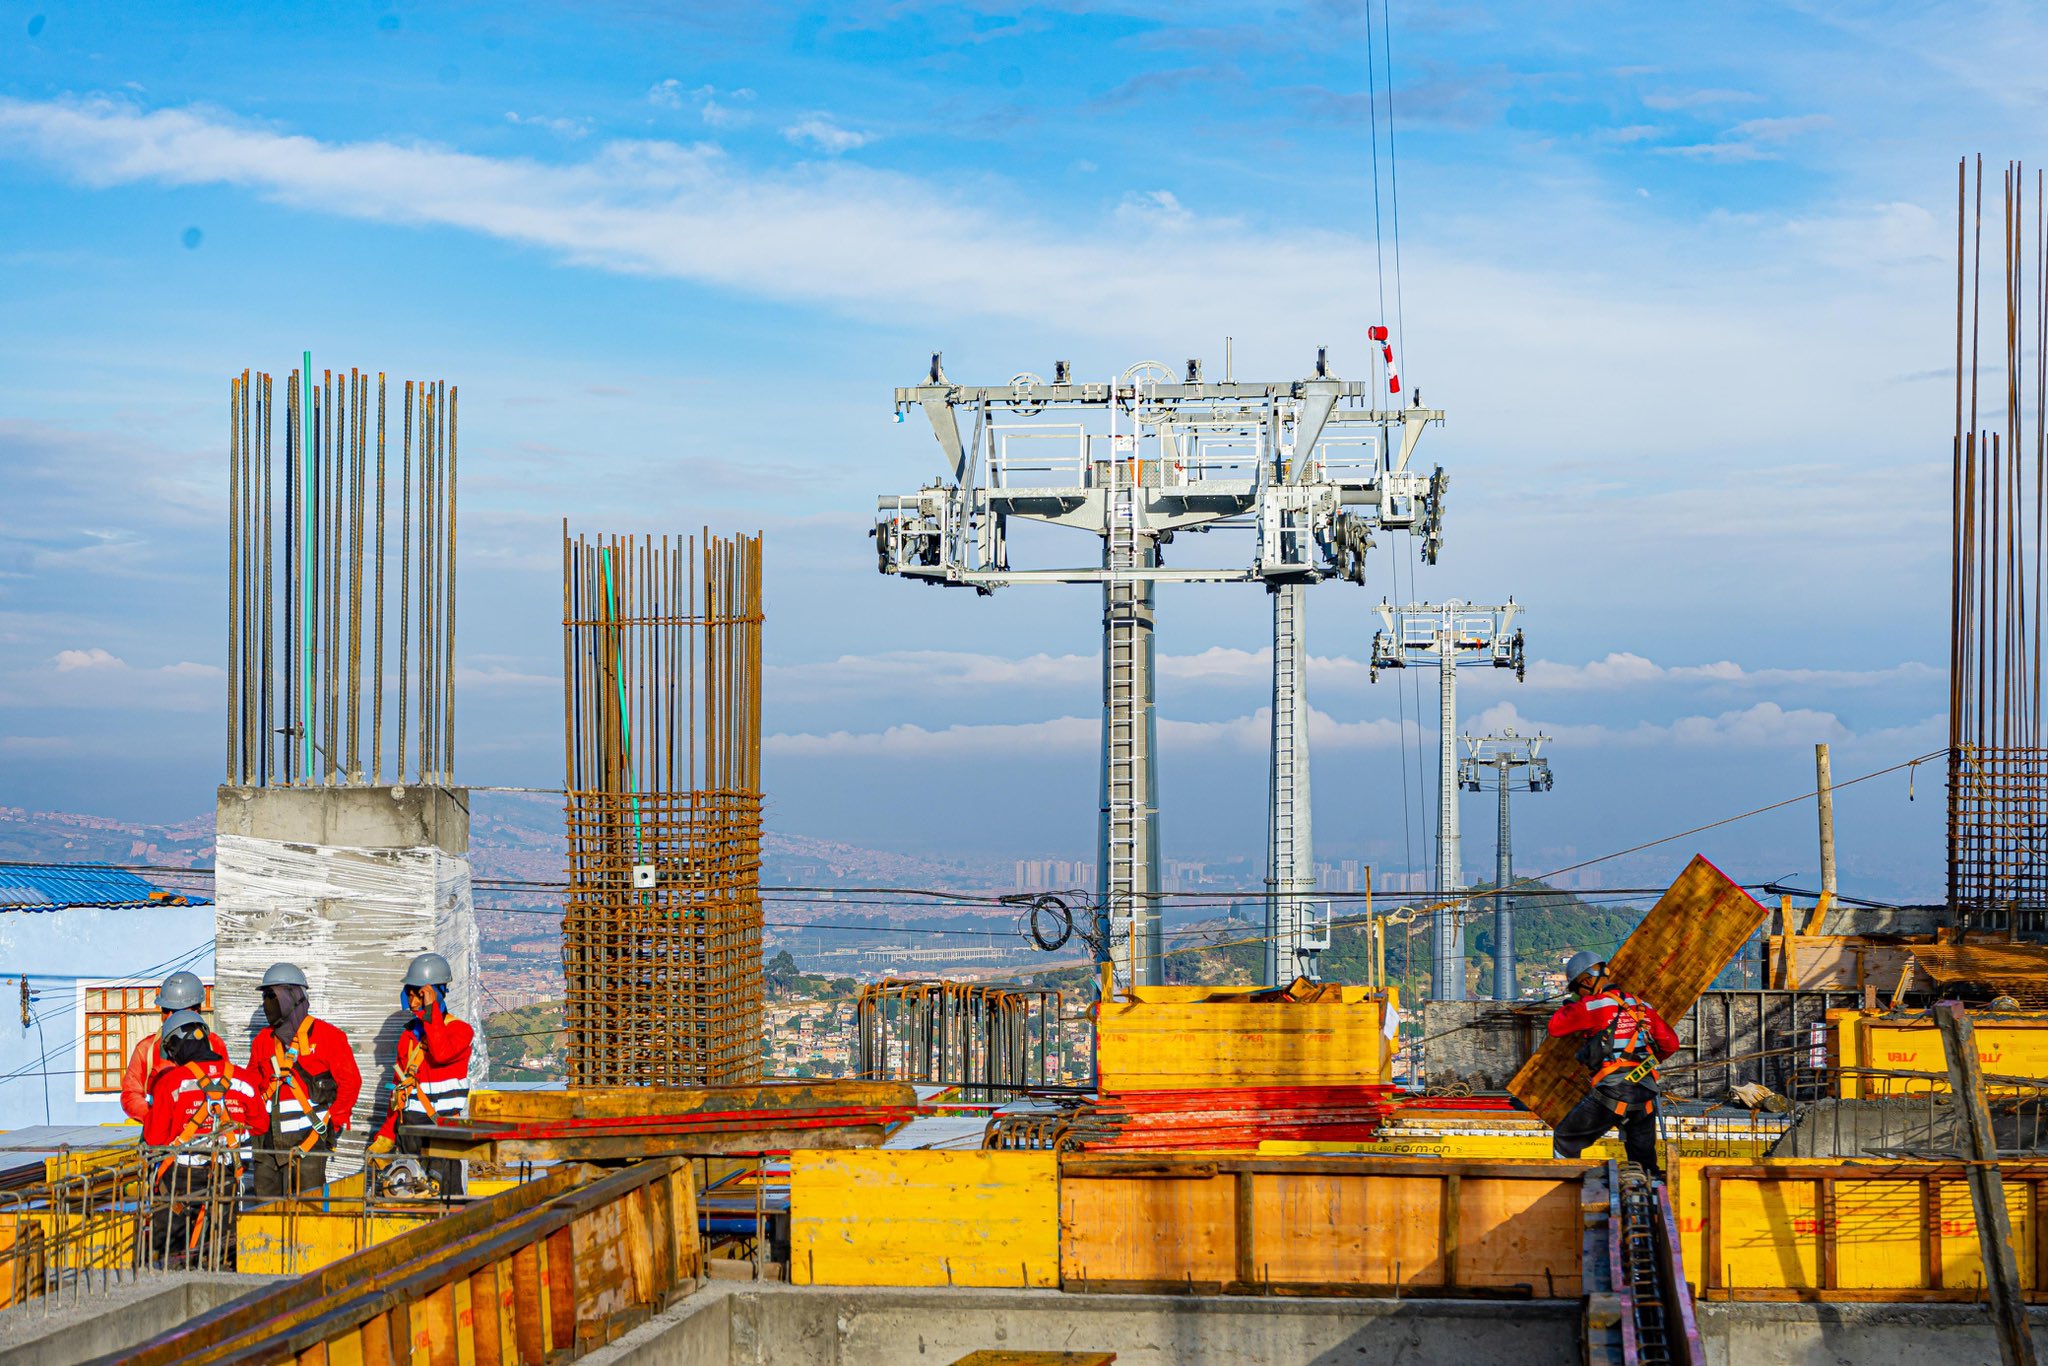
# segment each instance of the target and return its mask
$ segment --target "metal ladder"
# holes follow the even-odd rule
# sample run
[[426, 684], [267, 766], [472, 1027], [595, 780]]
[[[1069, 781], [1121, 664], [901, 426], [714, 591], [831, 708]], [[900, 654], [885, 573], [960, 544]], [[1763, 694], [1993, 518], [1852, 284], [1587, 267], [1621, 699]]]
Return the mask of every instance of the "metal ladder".
[[1307, 797], [1307, 745], [1301, 728], [1306, 718], [1303, 671], [1302, 627], [1305, 587], [1298, 583], [1280, 583], [1273, 587], [1273, 640], [1274, 656], [1270, 762], [1267, 943], [1265, 981], [1276, 986], [1292, 981], [1297, 974], [1317, 977], [1314, 951], [1326, 945], [1314, 923], [1309, 895], [1314, 885]]
[[[1138, 696], [1139, 652], [1143, 647], [1138, 617], [1143, 602], [1143, 582], [1128, 575], [1141, 564], [1135, 478], [1125, 478], [1112, 422], [1106, 492], [1109, 507], [1105, 544], [1105, 607], [1104, 904], [1109, 942], [1108, 953], [1119, 986], [1135, 984], [1140, 962], [1138, 890], [1142, 880], [1140, 837], [1146, 802], [1145, 775], [1139, 759], [1141, 717]], [[1130, 438], [1135, 462], [1136, 430]]]

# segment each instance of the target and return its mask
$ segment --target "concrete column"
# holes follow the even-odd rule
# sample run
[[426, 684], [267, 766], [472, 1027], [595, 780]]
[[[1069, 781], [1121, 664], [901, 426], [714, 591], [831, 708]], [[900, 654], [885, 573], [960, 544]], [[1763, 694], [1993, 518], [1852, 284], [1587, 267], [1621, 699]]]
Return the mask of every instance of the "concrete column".
[[470, 884], [468, 793], [444, 786], [269, 788], [222, 786], [217, 800], [215, 1001], [217, 1025], [243, 1063], [263, 1027], [259, 982], [271, 963], [290, 960], [305, 971], [312, 1013], [348, 1032], [365, 1085], [329, 1178], [357, 1169], [363, 1141], [381, 1120], [399, 1033], [406, 1022], [399, 985], [411, 957], [430, 950], [444, 954], [455, 971], [448, 1002], [451, 1013], [479, 1027], [471, 1077], [480, 1081], [488, 1071], [481, 1036], [478, 939]]

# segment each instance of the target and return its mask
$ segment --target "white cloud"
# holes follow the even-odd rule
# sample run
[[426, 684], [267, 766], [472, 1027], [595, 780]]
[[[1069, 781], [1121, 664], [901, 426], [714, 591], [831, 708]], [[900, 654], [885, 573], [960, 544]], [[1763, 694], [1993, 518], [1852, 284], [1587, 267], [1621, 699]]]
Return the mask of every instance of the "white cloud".
[[[781, 698], [896, 696], [908, 689], [1091, 687], [1100, 682], [1099, 654], [1006, 656], [965, 651], [908, 650], [842, 655], [827, 661], [769, 666], [766, 677], [771, 691]], [[1661, 686], [1758, 690], [1776, 688], [1869, 688], [1930, 685], [1944, 677], [1941, 669], [1915, 662], [1863, 670], [1768, 667], [1753, 669], [1729, 660], [1693, 665], [1662, 665], [1633, 652], [1614, 652], [1579, 665], [1539, 659], [1529, 664], [1524, 687], [1533, 692], [1600, 692]], [[1271, 651], [1212, 646], [1191, 654], [1160, 653], [1155, 662], [1160, 681], [1178, 687], [1266, 688], [1271, 682]], [[1345, 656], [1311, 656], [1311, 686], [1349, 691], [1368, 687], [1370, 673], [1364, 660]]]
[[932, 730], [912, 724], [894, 726], [879, 732], [838, 731], [822, 734], [776, 734], [763, 739], [763, 750], [771, 756], [812, 758], [862, 756], [906, 758], [965, 757], [984, 755], [1037, 756], [1052, 753], [1092, 752], [1098, 743], [1099, 723], [1095, 718], [1068, 716], [1040, 722], [967, 724]]
[[1647, 107], [1659, 110], [1675, 110], [1761, 102], [1762, 95], [1743, 90], [1706, 88], [1674, 92], [1659, 92], [1644, 96], [1642, 102]]
[[541, 115], [522, 115], [515, 111], [506, 111], [505, 118], [507, 122], [517, 125], [541, 128], [569, 138], [581, 138], [587, 135], [589, 128], [586, 120], [553, 117]]
[[69, 672], [84, 669], [127, 669], [127, 663], [99, 646], [82, 650], [68, 648], [57, 653], [53, 661], [57, 672]]
[[691, 90], [691, 97], [697, 102], [700, 116], [706, 125], [717, 128], [739, 127], [751, 122], [753, 116], [750, 111], [736, 106], [755, 100], [755, 92], [749, 88], [740, 88], [725, 93], [726, 103], [720, 103], [718, 90], [709, 84]]
[[790, 142], [801, 145], [808, 144], [829, 154], [836, 155], [863, 147], [875, 140], [873, 134], [843, 128], [826, 115], [813, 115], [783, 129], [783, 135]]
[[681, 82], [673, 77], [654, 83], [647, 92], [646, 98], [649, 103], [661, 108], [680, 109], [684, 100]]

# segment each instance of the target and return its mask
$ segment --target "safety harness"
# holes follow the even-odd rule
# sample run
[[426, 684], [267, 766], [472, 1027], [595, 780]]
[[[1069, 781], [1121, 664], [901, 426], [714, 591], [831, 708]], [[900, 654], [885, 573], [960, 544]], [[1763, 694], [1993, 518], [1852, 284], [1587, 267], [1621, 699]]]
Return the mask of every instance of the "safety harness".
[[311, 1125], [304, 1140], [294, 1147], [296, 1152], [309, 1153], [328, 1132], [327, 1118], [318, 1113], [299, 1074], [296, 1061], [310, 1046], [313, 1019], [309, 1017], [302, 1021], [292, 1043], [288, 1047], [270, 1033], [274, 1054], [272, 1073], [263, 1099], [266, 1106], [272, 1105], [280, 1089], [287, 1086]]
[[[1652, 1008], [1638, 999], [1623, 992], [1613, 991], [1614, 1013], [1593, 1046], [1599, 1062], [1592, 1074], [1591, 1086], [1598, 1091], [1604, 1083], [1618, 1079], [1622, 1084], [1650, 1086], [1654, 1089], [1660, 1079], [1649, 1024]], [[1631, 1102], [1603, 1094], [1602, 1098], [1611, 1104], [1618, 1118], [1626, 1118], [1632, 1113], [1651, 1114], [1655, 1111], [1654, 1096]], [[1625, 1020], [1629, 1027], [1625, 1037], [1620, 1029]]]
[[402, 1116], [410, 1104], [417, 1102], [418, 1108], [423, 1109], [433, 1124], [438, 1126], [444, 1123], [432, 1096], [423, 1089], [417, 1078], [419, 1068], [426, 1058], [426, 1049], [423, 1040], [415, 1048], [409, 1061], [402, 1066], [393, 1085], [392, 1112]]

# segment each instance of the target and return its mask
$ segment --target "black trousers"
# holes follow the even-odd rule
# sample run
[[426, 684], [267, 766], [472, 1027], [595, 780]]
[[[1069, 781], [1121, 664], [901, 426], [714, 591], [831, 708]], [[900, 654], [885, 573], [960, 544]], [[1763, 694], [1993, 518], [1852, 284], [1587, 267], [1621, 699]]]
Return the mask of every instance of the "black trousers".
[[[331, 1133], [303, 1154], [294, 1147], [277, 1148], [261, 1146], [278, 1135], [268, 1135], [260, 1139], [253, 1153], [252, 1194], [258, 1198], [267, 1199], [318, 1192], [325, 1183], [326, 1158], [334, 1145], [334, 1137]], [[304, 1131], [289, 1136], [302, 1140]]]
[[[1659, 1179], [1663, 1176], [1656, 1149], [1657, 1131], [1655, 1115], [1656, 1091], [1638, 1084], [1617, 1083], [1591, 1091], [1559, 1124], [1554, 1133], [1554, 1156], [1564, 1159], [1578, 1158], [1587, 1147], [1618, 1126], [1628, 1159]], [[1626, 1106], [1626, 1115], [1617, 1114], [1617, 1104]]]

